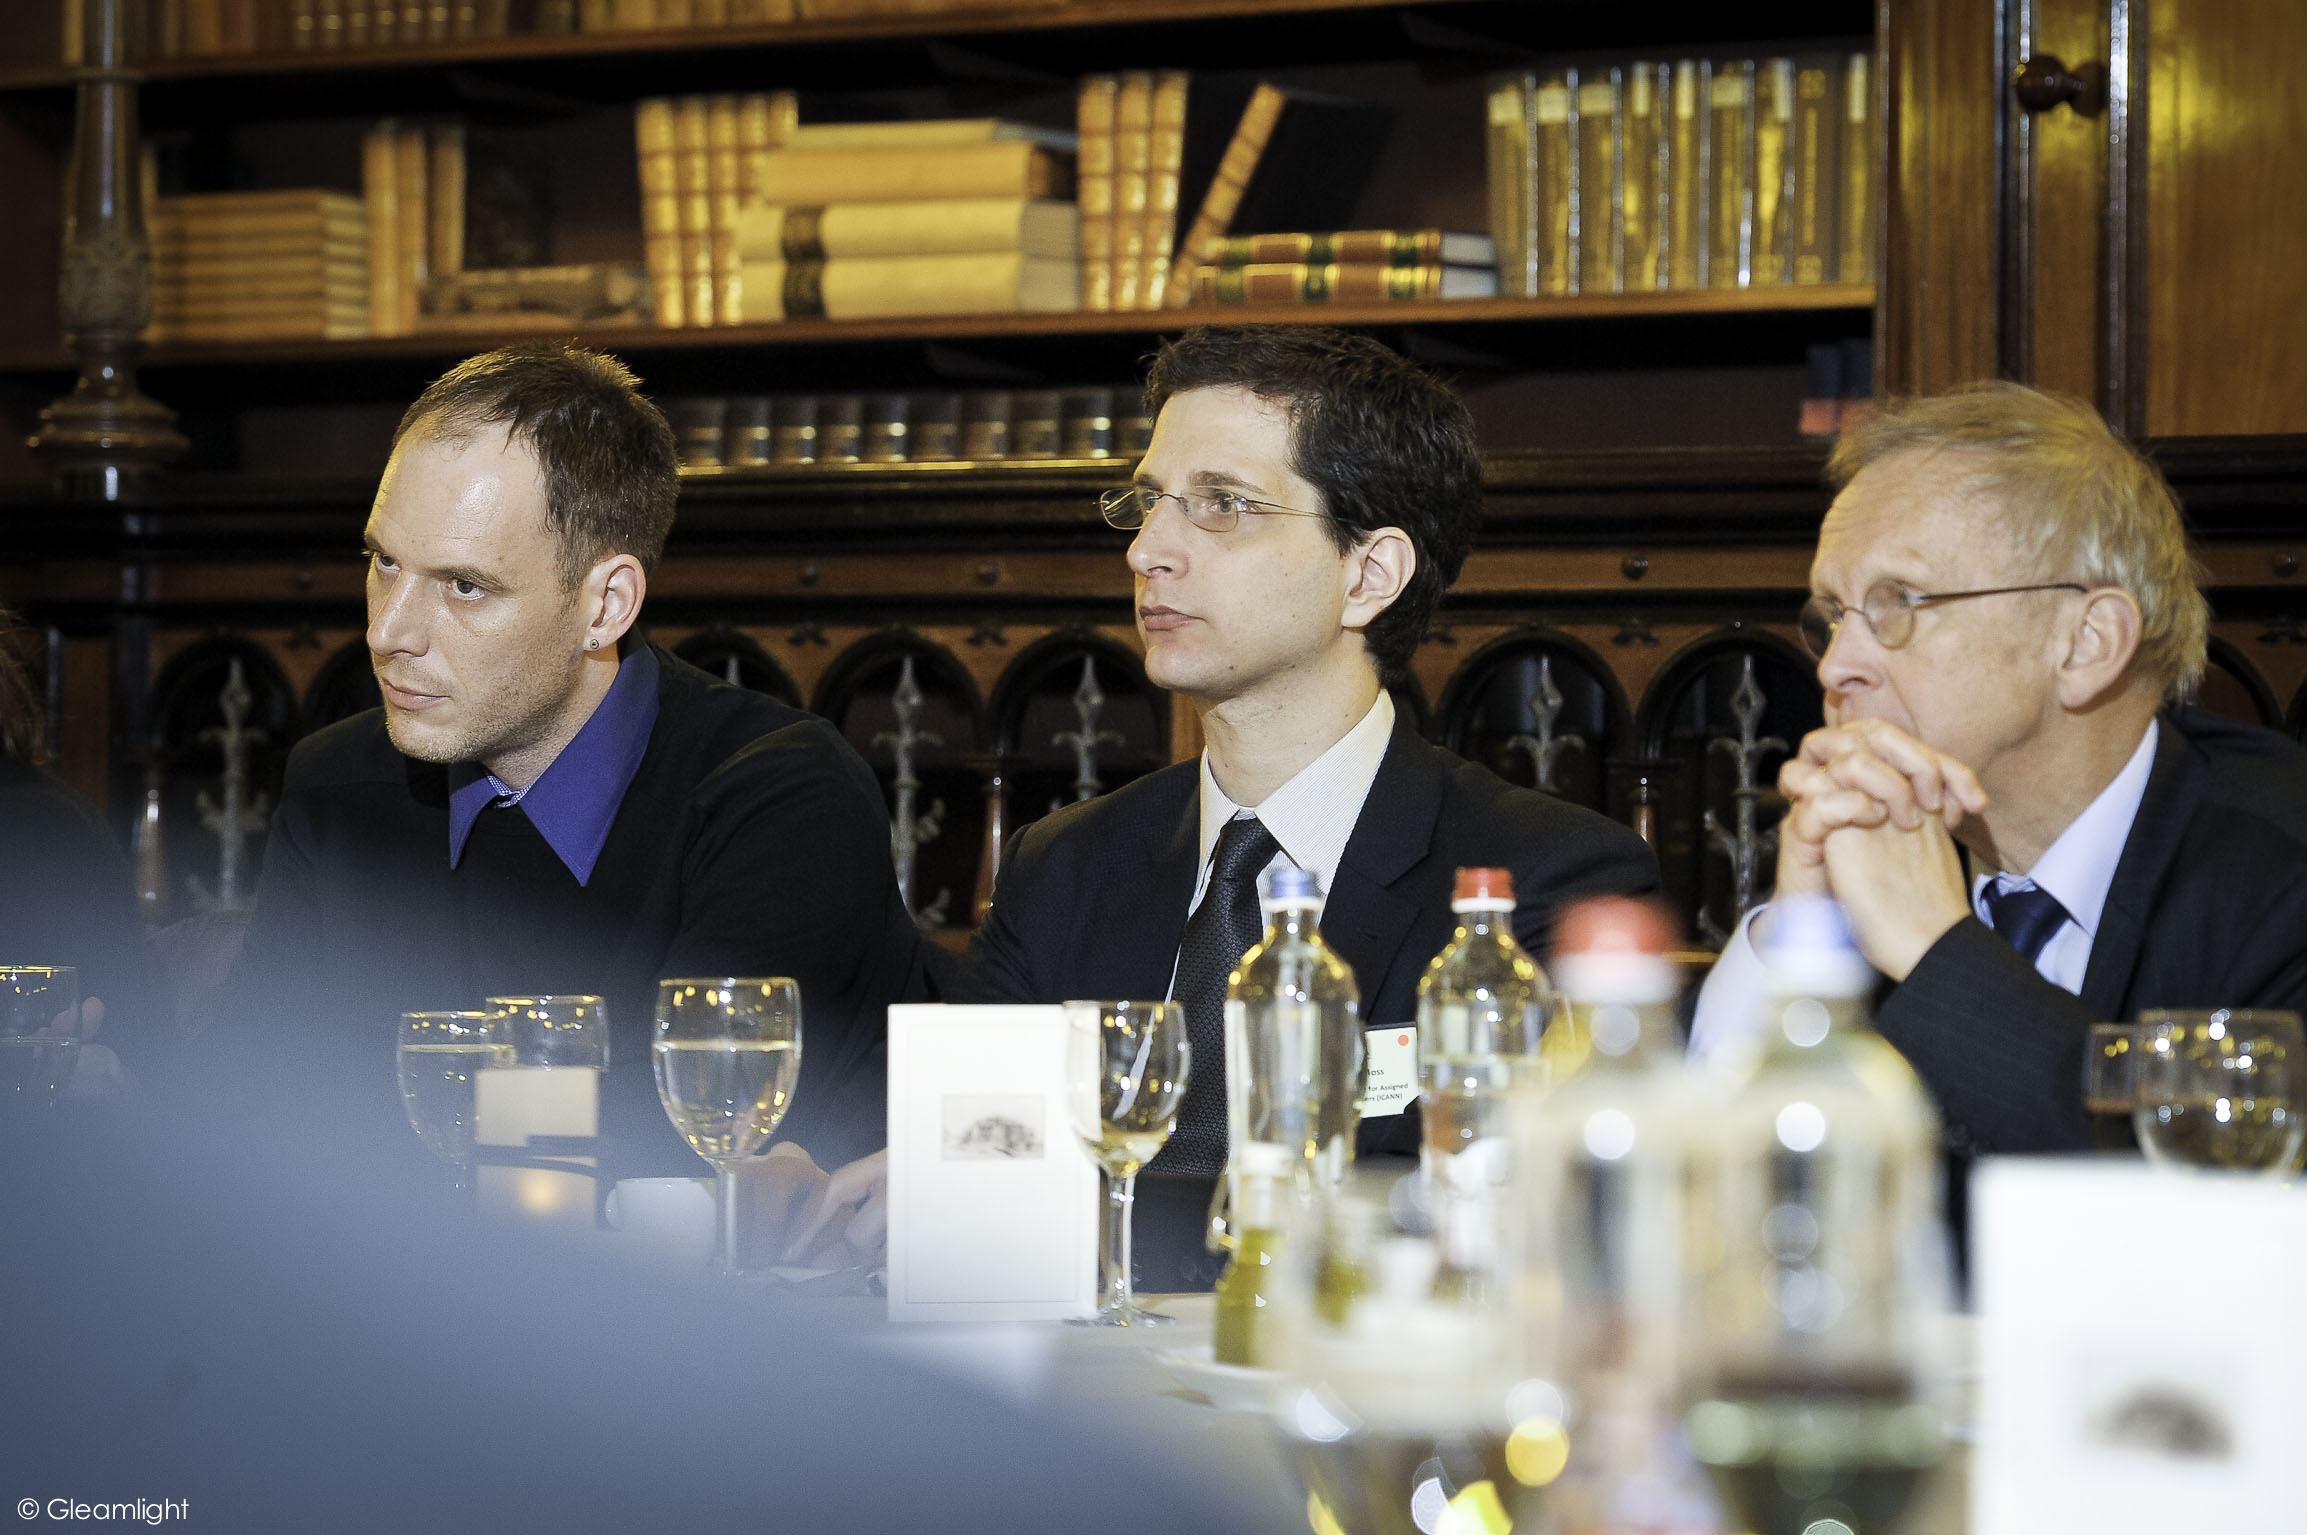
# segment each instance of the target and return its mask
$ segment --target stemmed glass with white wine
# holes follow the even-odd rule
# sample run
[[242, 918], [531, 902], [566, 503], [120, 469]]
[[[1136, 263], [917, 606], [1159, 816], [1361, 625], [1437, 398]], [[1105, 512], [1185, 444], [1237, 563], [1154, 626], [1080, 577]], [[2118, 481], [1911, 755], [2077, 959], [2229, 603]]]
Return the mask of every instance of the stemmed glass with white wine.
[[801, 1062], [803, 1009], [796, 981], [778, 978], [678, 978], [659, 981], [652, 1054], [659, 1098], [676, 1129], [716, 1170], [719, 1214], [718, 1270], [723, 1276], [741, 1275], [736, 1171], [767, 1143], [790, 1105]]
[[513, 1065], [514, 1055], [503, 1018], [496, 1011], [419, 1011], [402, 1013], [397, 1058], [399, 1083], [408, 1120], [425, 1146], [450, 1167], [454, 1191], [468, 1197], [474, 1189], [476, 1083], [482, 1069]]
[[1068, 1097], [1075, 1131], [1104, 1172], [1108, 1197], [1102, 1229], [1099, 1309], [1084, 1325], [1153, 1326], [1170, 1324], [1174, 1318], [1138, 1307], [1134, 1299], [1131, 1254], [1135, 1175], [1161, 1148], [1173, 1130], [1188, 1078], [1190, 1051], [1183, 1007], [1175, 1002], [1073, 1001], [1066, 1003]]

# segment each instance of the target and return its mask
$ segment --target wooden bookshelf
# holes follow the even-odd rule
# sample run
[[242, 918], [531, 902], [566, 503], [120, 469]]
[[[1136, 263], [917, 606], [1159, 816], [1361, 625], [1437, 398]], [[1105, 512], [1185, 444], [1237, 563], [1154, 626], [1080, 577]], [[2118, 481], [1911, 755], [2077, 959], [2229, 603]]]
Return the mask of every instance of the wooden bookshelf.
[[[1870, 33], [1874, 23], [1870, 0], [1784, 0], [1757, 20], [1681, 14], [1671, 5], [1648, 21], [1514, 0], [1042, 0], [1041, 4], [688, 28], [535, 34], [379, 48], [255, 52], [146, 60], [137, 69], [152, 84], [425, 71], [479, 65], [825, 48], [848, 44], [913, 43], [1050, 34], [1074, 51], [1084, 47], [1083, 34], [1107, 33], [1129, 39], [1221, 28], [1228, 43], [1238, 48], [1245, 28], [1271, 22], [1299, 59], [1356, 54], [1461, 53], [1473, 58], [1489, 53], [1500, 68], [1533, 54], [1646, 34], [1717, 39]], [[70, 86], [74, 72], [57, 62], [0, 66], [0, 93], [53, 91]]]
[[[1152, 336], [1204, 324], [1315, 324], [1357, 328], [1548, 324], [1566, 322], [1867, 312], [1875, 301], [1871, 284], [1821, 284], [1382, 304], [1195, 306], [1161, 311], [1036, 313], [845, 320], [801, 320], [727, 327], [666, 327], [638, 324], [442, 331], [366, 339], [158, 344], [144, 353], [143, 366], [278, 366], [323, 361], [454, 358], [541, 335], [566, 336], [618, 353], [651, 354], [878, 342]], [[61, 350], [0, 354], [0, 373], [54, 372], [70, 366]]]

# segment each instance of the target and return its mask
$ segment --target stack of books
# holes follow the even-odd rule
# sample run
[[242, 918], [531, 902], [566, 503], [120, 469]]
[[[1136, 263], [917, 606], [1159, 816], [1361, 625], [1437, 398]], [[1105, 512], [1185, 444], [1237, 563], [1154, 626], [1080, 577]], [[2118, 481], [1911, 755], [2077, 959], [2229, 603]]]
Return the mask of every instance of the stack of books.
[[1494, 297], [1498, 291], [1496, 243], [1487, 235], [1427, 229], [1349, 231], [1231, 236], [1219, 243], [1214, 261], [1193, 268], [1192, 302], [1230, 306], [1267, 304], [1366, 303]]
[[175, 196], [157, 199], [151, 218], [154, 318], [147, 339], [177, 341], [338, 339], [366, 335], [369, 317], [366, 218], [362, 199], [320, 188]]
[[760, 196], [769, 158], [793, 131], [797, 110], [793, 92], [646, 98], [635, 105], [635, 127], [642, 211], [643, 246], [656, 324], [674, 327], [737, 324], [741, 311], [736, 231], [741, 207]]
[[1870, 55], [1856, 52], [1842, 55], [1567, 64], [1492, 79], [1487, 116], [1490, 211], [1504, 293], [1535, 295], [1872, 281], [1875, 267], [1875, 108]]
[[1079, 305], [1078, 231], [1072, 195], [1074, 135], [1001, 119], [797, 124], [762, 158], [734, 237], [737, 277], [729, 305], [746, 324], [808, 318], [852, 318], [1072, 310]]

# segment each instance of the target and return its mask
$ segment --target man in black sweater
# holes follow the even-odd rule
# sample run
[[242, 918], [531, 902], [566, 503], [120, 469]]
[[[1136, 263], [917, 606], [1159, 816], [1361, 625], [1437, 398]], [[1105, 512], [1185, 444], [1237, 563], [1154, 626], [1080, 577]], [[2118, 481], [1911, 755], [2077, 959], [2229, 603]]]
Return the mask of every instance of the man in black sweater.
[[699, 1172], [655, 1101], [648, 1058], [655, 980], [668, 976], [788, 975], [799, 981], [804, 1011], [803, 1069], [783, 1134], [837, 1160], [881, 1144], [886, 1006], [927, 995], [923, 943], [896, 891], [881, 793], [869, 768], [822, 719], [714, 680], [654, 646], [624, 646], [675, 512], [676, 458], [670, 429], [616, 360], [564, 345], [523, 345], [468, 360], [434, 383], [403, 417], [366, 532], [368, 637], [384, 705], [308, 738], [290, 758], [235, 992], [273, 1062], [253, 1070], [315, 1069], [317, 1093], [391, 1107], [396, 1016], [404, 1010], [478, 1007], [488, 995], [590, 992], [608, 999], [612, 1046], [603, 1116], [623, 1171]]

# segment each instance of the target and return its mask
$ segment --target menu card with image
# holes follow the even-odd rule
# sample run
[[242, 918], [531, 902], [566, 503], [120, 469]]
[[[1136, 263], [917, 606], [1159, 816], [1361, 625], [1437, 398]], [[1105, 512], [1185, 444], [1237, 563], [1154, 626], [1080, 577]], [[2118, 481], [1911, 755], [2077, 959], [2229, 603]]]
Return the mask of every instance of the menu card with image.
[[1037, 1320], [1089, 1315], [1095, 1309], [1099, 1200], [1098, 1169], [1073, 1131], [1066, 1089], [1066, 1023], [1059, 1006], [897, 1006], [889, 1009], [888, 1314], [892, 1320]]
[[2307, 1485], [2297, 1470], [2307, 1388], [2307, 1315], [2298, 1302], [2298, 1277], [2307, 1271], [2307, 1199], [2283, 1183], [2237, 1176], [2184, 1174], [2127, 1160], [2008, 1158], [1983, 1162], [1973, 1179], [1974, 1272], [1984, 1374], [1970, 1525], [1976, 1535], [2034, 1535], [2067, 1530], [2123, 1535], [2307, 1529]]

